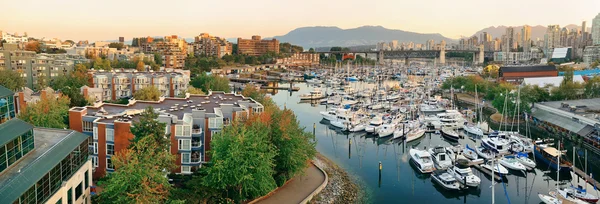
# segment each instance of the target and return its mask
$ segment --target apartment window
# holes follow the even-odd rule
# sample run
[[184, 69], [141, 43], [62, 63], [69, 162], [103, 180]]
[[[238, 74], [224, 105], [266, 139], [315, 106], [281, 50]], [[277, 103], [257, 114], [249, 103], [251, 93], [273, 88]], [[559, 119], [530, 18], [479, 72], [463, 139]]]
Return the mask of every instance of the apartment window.
[[62, 204], [62, 198], [61, 198], [54, 204]]
[[191, 140], [189, 139], [180, 139], [179, 142], [179, 150], [191, 150]]
[[182, 153], [181, 156], [181, 162], [184, 163], [190, 163], [190, 153]]
[[88, 188], [90, 183], [89, 178], [89, 173], [87, 169], [84, 176], [85, 181], [84, 179], [85, 184], [84, 188], [86, 189]]
[[216, 117], [212, 118], [209, 118], [209, 128], [221, 128], [223, 124], [223, 117]]
[[114, 170], [114, 166], [112, 162], [111, 158], [107, 158], [106, 161], [106, 168], [110, 170]]
[[70, 188], [67, 193], [67, 202], [68, 204], [72, 204], [73, 203], [72, 192], [72, 188]]
[[106, 150], [107, 148], [106, 153], [108, 155], [114, 155], [114, 144], [106, 144]]
[[93, 138], [94, 140], [98, 140], [98, 128], [97, 127], [93, 127]]
[[106, 128], [106, 141], [110, 142], [114, 142], [114, 129], [112, 129]]
[[82, 124], [82, 130], [85, 132], [93, 132], [93, 122], [85, 121], [83, 121]]
[[176, 125], [175, 128], [175, 135], [178, 136], [182, 136], [183, 134], [183, 130], [182, 125]]
[[98, 154], [98, 142], [93, 142], [93, 152], [94, 154]]
[[181, 173], [191, 173], [191, 167], [189, 166], [181, 166]]
[[187, 125], [186, 125], [184, 126], [183, 127], [183, 135], [186, 136], [191, 136], [191, 126]]
[[75, 200], [79, 199], [83, 193], [82, 184], [81, 182], [76, 188], [75, 191]]
[[93, 165], [93, 167], [98, 167], [98, 157], [96, 156], [91, 156]]

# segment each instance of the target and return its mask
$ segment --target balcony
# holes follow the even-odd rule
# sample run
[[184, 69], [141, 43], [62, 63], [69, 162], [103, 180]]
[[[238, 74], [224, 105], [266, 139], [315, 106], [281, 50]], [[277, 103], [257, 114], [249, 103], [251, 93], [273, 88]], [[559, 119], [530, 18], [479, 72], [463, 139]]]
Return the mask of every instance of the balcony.
[[192, 133], [193, 135], [196, 134], [200, 134], [202, 133], [202, 129], [197, 125], [194, 125], [192, 129]]
[[190, 163], [196, 163], [196, 164], [201, 162], [201, 156], [200, 156], [201, 154], [197, 151], [193, 152], [192, 152], [191, 156]]

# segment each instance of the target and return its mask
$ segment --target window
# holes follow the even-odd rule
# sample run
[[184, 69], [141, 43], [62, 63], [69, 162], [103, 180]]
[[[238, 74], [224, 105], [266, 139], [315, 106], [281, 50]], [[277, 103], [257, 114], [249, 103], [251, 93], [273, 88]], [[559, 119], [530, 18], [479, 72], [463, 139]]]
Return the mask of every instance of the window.
[[93, 142], [93, 154], [98, 154], [98, 142]]
[[184, 126], [183, 127], [183, 135], [185, 136], [189, 136], [187, 137], [191, 136], [191, 126], [187, 125], [186, 125]]
[[84, 186], [86, 190], [89, 186], [89, 182], [90, 184], [89, 179], [89, 173], [87, 169], [84, 176], [85, 181], [83, 182], [85, 182], [85, 186]]
[[98, 157], [96, 156], [91, 156], [93, 165], [94, 167], [98, 167]]
[[184, 163], [190, 163], [190, 153], [182, 153], [181, 156], [181, 162]]
[[109, 155], [114, 155], [114, 144], [106, 144], [106, 154]]
[[67, 193], [67, 202], [68, 204], [72, 204], [73, 203], [72, 192], [72, 188], [70, 188]]
[[85, 121], [83, 121], [82, 124], [82, 130], [85, 132], [93, 132], [93, 122]]
[[106, 128], [106, 141], [113, 142], [114, 142], [114, 129], [112, 129]]
[[191, 140], [187, 139], [183, 139], [179, 140], [179, 150], [191, 150]]
[[98, 140], [98, 128], [97, 127], [93, 127], [93, 138], [94, 140]]
[[181, 169], [181, 173], [191, 173], [191, 167], [189, 166], [182, 166]]
[[175, 128], [175, 135], [178, 136], [182, 136], [183, 134], [183, 130], [182, 125], [176, 125]]
[[62, 204], [62, 198], [61, 198], [54, 204]]
[[212, 118], [209, 118], [209, 128], [221, 128], [223, 124], [223, 117], [216, 117]]
[[111, 158], [107, 158], [106, 161], [107, 166], [106, 168], [110, 170], [114, 170], [114, 164], [113, 166]]
[[81, 182], [75, 189], [75, 200], [79, 199], [83, 193], [82, 184]]

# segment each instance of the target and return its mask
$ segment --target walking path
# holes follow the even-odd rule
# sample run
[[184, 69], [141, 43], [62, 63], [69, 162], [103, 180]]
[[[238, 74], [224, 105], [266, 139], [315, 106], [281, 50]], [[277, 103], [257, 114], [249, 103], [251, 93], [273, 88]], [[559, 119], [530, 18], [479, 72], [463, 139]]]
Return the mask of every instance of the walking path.
[[321, 185], [325, 182], [326, 178], [325, 174], [321, 170], [311, 163], [309, 167], [305, 169], [303, 174], [298, 175], [284, 185], [273, 192], [266, 196], [261, 200], [254, 203], [259, 204], [270, 204], [293, 203], [300, 203], [310, 196], [314, 196], [313, 192], [322, 186]]

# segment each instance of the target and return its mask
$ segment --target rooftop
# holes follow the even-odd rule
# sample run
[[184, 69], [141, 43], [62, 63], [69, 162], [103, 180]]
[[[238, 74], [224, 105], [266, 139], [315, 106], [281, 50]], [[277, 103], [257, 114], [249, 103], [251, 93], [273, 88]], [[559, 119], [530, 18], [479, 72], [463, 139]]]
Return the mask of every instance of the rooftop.
[[14, 138], [23, 134], [32, 129], [33, 127], [32, 125], [21, 120], [17, 118], [6, 121], [6, 122], [0, 124], [0, 132], [2, 133], [0, 136], [0, 145], [3, 145], [14, 139]]
[[527, 72], [546, 71], [555, 71], [557, 70], [555, 66], [545, 65], [536, 65], [532, 66], [506, 66], [500, 67], [500, 72]]
[[78, 146], [84, 141], [90, 137], [89, 136], [70, 130], [39, 128], [34, 128], [34, 135], [35, 148], [18, 162], [7, 169], [0, 175], [0, 203], [10, 203], [33, 185], [55, 166], [59, 163]]
[[0, 85], [0, 97], [4, 97], [9, 96], [14, 94], [14, 92], [10, 90], [5, 87]]
[[[219, 92], [213, 92], [208, 96], [192, 95], [188, 98], [164, 98], [164, 100], [158, 102], [148, 101], [136, 101], [132, 104], [127, 105], [104, 103], [96, 107], [88, 106], [87, 116], [101, 117], [96, 115], [97, 112], [102, 110], [104, 111], [103, 115], [120, 115], [125, 114], [132, 116], [131, 120], [136, 120], [137, 115], [135, 110], [143, 110], [150, 106], [156, 109], [165, 110], [165, 112], [176, 116], [179, 118], [183, 118], [184, 113], [190, 113], [192, 109], [204, 109], [208, 113], [215, 113], [215, 108], [219, 108], [223, 104], [230, 104], [236, 107], [240, 107], [239, 102], [242, 101], [249, 101], [255, 104], [254, 100], [250, 101], [250, 98], [246, 98], [241, 95]], [[116, 118], [102, 119], [98, 122], [112, 123]]]

